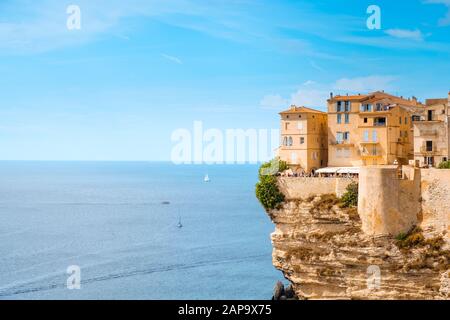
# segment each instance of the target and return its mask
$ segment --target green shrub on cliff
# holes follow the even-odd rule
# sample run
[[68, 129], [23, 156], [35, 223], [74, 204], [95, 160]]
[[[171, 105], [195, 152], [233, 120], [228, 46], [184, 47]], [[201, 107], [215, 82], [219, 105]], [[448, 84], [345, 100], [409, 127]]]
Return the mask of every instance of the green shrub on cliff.
[[287, 169], [287, 163], [278, 159], [271, 160], [273, 161], [262, 164], [259, 170], [259, 181], [256, 185], [256, 191], [255, 189], [256, 196], [265, 209], [268, 210], [276, 208], [278, 204], [284, 201], [284, 196], [279, 189], [277, 183], [277, 179], [275, 175]]
[[441, 169], [450, 169], [450, 161], [444, 161], [440, 163], [438, 168]]
[[342, 201], [341, 207], [345, 208], [356, 207], [358, 204], [358, 183], [354, 182], [352, 182], [347, 186], [346, 191], [341, 198], [341, 203]]
[[288, 167], [287, 162], [281, 160], [277, 158], [274, 159], [268, 162], [262, 164], [259, 170], [259, 177], [264, 176], [268, 176], [268, 175], [272, 176], [284, 171], [288, 169]]

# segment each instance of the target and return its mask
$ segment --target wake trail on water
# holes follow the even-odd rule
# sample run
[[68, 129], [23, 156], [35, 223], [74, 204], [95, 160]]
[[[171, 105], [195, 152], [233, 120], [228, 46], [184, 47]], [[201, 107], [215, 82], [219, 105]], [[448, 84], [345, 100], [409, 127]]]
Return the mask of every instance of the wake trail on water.
[[[80, 281], [81, 285], [111, 280], [131, 277], [156, 273], [199, 268], [199, 267], [214, 266], [233, 263], [243, 263], [252, 260], [264, 258], [267, 258], [267, 255], [257, 255], [224, 259], [209, 261], [201, 261], [188, 264], [174, 264], [165, 266], [141, 269], [107, 274], [108, 275], [94, 277]], [[11, 285], [7, 287], [0, 288], [0, 297], [5, 297], [50, 290], [60, 288], [66, 288], [65, 284], [57, 283], [53, 282], [46, 285], [40, 285], [36, 284], [36, 278], [35, 278], [21, 284]], [[41, 282], [47, 279], [49, 283], [56, 274], [44, 276]]]

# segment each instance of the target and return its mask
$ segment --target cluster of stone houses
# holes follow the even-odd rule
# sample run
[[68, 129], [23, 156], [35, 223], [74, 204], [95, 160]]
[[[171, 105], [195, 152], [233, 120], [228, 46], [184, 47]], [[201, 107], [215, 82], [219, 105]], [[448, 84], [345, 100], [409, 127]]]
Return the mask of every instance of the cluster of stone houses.
[[450, 141], [449, 137], [450, 127], [450, 91], [447, 98], [439, 99], [429, 99], [423, 104], [414, 97], [410, 98], [399, 97], [380, 91], [367, 94], [329, 96], [327, 112], [304, 107], [291, 106], [288, 110], [281, 112], [281, 144], [277, 155], [295, 170], [310, 172], [321, 168], [352, 167], [375, 165], [409, 164], [413, 161], [416, 166], [424, 167], [435, 166], [449, 159]]

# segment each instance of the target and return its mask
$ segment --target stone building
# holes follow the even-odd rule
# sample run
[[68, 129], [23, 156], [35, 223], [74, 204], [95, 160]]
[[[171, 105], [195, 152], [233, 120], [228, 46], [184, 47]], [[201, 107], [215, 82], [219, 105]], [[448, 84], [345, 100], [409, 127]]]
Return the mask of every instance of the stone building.
[[406, 99], [378, 91], [370, 94], [347, 96], [331, 96], [328, 102], [328, 165], [332, 167], [348, 167], [372, 165], [386, 165], [395, 163], [406, 164], [413, 156], [412, 115], [419, 109], [423, 108], [422, 104], [418, 102], [416, 98]]
[[413, 118], [414, 134], [414, 159], [421, 166], [438, 166], [442, 161], [446, 161], [449, 159], [450, 141], [449, 137], [450, 127], [450, 92], [448, 98], [438, 99], [427, 99], [425, 109]]
[[303, 107], [292, 106], [287, 111], [280, 112], [281, 120], [281, 145], [277, 152], [280, 159], [286, 161], [294, 169], [301, 169], [307, 172], [326, 166], [328, 157], [327, 152], [327, 113], [309, 108]]

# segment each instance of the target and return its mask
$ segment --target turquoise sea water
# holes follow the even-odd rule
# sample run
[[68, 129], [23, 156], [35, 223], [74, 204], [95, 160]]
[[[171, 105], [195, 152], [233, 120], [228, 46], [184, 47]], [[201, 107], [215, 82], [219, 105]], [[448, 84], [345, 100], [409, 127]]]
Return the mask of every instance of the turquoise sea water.
[[[0, 162], [0, 299], [270, 299], [274, 283], [283, 277], [272, 266], [270, 236], [273, 226], [254, 196], [254, 188], [257, 178], [257, 165], [175, 165], [168, 163], [124, 162]], [[68, 275], [65, 270], [71, 265], [78, 265], [81, 269], [81, 290], [69, 290], [66, 286]], [[212, 179], [208, 184], [203, 181], [205, 173]], [[180, 217], [183, 227], [176, 228]]]

